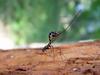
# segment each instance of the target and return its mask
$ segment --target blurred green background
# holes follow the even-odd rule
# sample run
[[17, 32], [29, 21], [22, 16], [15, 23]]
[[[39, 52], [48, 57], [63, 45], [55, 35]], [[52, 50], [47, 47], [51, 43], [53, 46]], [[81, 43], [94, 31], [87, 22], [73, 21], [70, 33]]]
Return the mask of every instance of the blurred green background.
[[52, 31], [59, 31], [63, 30], [66, 25], [68, 25], [69, 22], [72, 18], [76, 11], [77, 11], [80, 9], [84, 10], [83, 11], [80, 16], [78, 20], [70, 27], [70, 31], [67, 31], [61, 35], [62, 37], [55, 42], [61, 42], [59, 43], [74, 41], [92, 39], [99, 39], [100, 37], [100, 0], [0, 0], [0, 22], [4, 23], [2, 24], [7, 30], [7, 32], [15, 43], [18, 44], [29, 44], [35, 42], [48, 42], [48, 33]]

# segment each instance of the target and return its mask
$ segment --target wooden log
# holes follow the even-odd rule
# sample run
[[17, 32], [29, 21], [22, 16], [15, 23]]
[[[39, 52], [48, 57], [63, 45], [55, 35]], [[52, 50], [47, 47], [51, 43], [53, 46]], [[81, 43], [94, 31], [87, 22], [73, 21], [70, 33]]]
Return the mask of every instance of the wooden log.
[[96, 41], [92, 42], [88, 42], [78, 43], [79, 42], [72, 44], [66, 44], [62, 45], [49, 49], [44, 53], [42, 52], [41, 48], [30, 48], [20, 49], [2, 50], [0, 52], [0, 75], [100, 75], [100, 41]]

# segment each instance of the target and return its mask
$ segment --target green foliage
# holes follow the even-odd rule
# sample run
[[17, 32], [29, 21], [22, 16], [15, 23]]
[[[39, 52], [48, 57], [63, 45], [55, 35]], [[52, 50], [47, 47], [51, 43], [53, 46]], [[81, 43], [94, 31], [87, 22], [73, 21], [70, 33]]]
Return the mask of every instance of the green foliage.
[[[12, 35], [16, 43], [19, 44], [35, 42], [44, 42], [48, 41], [48, 33], [52, 31], [58, 31], [63, 29], [63, 24], [59, 23], [60, 18], [61, 16], [65, 16], [72, 15], [73, 12], [75, 11], [76, 1], [72, 0], [71, 1], [65, 0], [0, 0], [0, 15], [1, 19], [7, 23], [8, 23], [12, 30]], [[69, 41], [66, 38], [66, 37], [71, 40], [77, 40], [82, 38], [81, 35], [87, 36], [87, 32], [85, 30], [87, 26], [92, 20], [93, 23], [93, 21], [98, 23], [100, 18], [100, 0], [94, 0], [89, 2], [91, 2], [91, 8], [83, 13], [80, 17], [79, 21], [75, 23], [75, 26], [72, 26], [71, 31], [70, 33], [65, 32], [62, 36], [63, 38], [60, 39], [60, 41]], [[96, 37], [99, 33], [99, 31], [96, 31], [94, 36]], [[83, 1], [86, 3], [86, 0]], [[83, 30], [83, 31], [81, 30], [82, 28]]]

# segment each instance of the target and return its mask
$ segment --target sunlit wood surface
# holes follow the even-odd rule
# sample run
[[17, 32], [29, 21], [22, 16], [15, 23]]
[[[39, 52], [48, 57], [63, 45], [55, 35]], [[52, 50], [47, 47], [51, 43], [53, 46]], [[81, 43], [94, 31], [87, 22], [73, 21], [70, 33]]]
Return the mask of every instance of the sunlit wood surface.
[[41, 48], [37, 48], [33, 49], [32, 48], [22, 49], [14, 49], [5, 51], [1, 50], [0, 53], [0, 75], [100, 75], [100, 41], [96, 41], [94, 42], [86, 42], [80, 43], [66, 44], [51, 48], [52, 49], [48, 49], [44, 54], [41, 50]]

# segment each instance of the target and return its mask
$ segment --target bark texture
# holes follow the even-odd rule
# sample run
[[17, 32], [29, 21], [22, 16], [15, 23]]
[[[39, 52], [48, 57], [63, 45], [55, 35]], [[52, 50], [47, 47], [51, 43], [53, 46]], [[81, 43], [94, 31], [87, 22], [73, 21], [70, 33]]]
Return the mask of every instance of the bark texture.
[[31, 49], [33, 48], [21, 49], [15, 49], [3, 51], [2, 49], [0, 52], [0, 75], [100, 75], [100, 41], [96, 41], [94, 42], [85, 42], [81, 43], [67, 44], [62, 45], [49, 49], [44, 53], [41, 50], [41, 48]]

